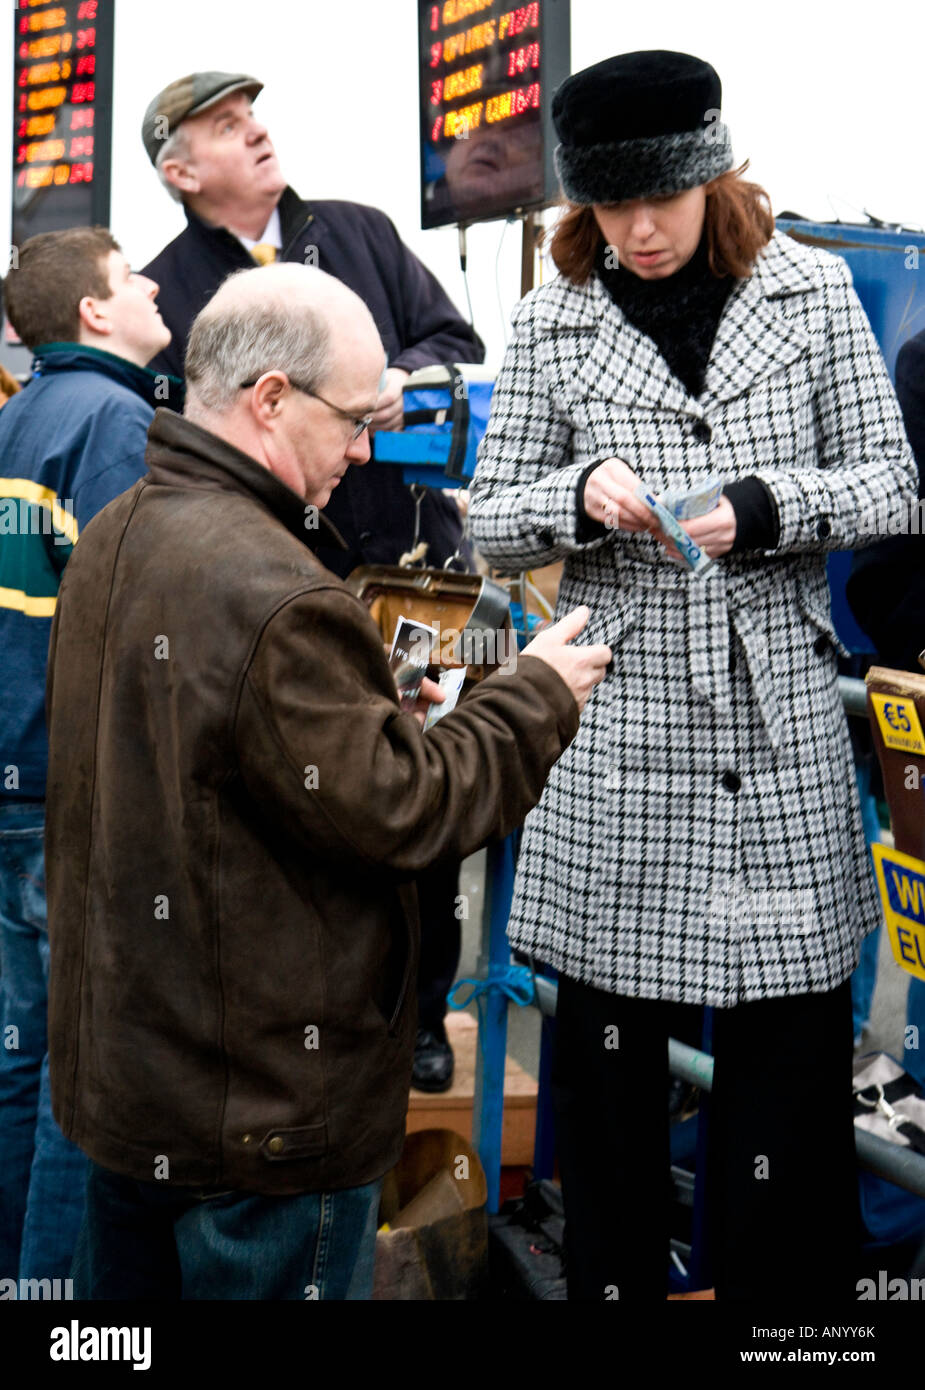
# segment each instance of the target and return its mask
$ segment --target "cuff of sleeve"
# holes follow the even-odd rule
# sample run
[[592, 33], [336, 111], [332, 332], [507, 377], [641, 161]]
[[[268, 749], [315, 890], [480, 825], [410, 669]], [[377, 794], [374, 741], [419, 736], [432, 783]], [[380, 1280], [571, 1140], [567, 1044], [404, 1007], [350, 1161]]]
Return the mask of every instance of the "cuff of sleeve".
[[530, 533], [549, 554], [559, 558], [580, 548], [600, 545], [613, 536], [612, 532], [589, 521], [588, 525], [595, 531], [584, 540], [578, 538], [579, 516], [577, 503], [579, 475], [586, 471], [587, 465], [580, 463], [553, 470], [532, 492], [529, 510], [525, 519]]
[[586, 483], [590, 475], [599, 466], [599, 462], [592, 462], [583, 471], [578, 478], [575, 491], [575, 503], [576, 517], [575, 536], [577, 543], [582, 544], [606, 537], [608, 533], [608, 528], [588, 515], [584, 505], [584, 492]]
[[558, 732], [564, 747], [574, 738], [579, 726], [579, 714], [577, 704], [569, 687], [550, 664], [537, 657], [522, 654], [517, 657], [519, 674], [527, 676], [554, 708], [557, 718]]
[[780, 539], [780, 520], [775, 500], [769, 489], [755, 476], [725, 485], [723, 491], [733, 508], [736, 518], [736, 537], [732, 547], [732, 553], [748, 550], [772, 550], [778, 547]]

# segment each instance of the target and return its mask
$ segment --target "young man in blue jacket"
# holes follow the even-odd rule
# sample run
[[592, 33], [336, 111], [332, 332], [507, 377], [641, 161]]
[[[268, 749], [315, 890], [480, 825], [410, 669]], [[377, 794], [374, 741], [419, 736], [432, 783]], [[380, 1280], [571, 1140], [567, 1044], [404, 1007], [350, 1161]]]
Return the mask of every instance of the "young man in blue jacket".
[[4, 677], [0, 685], [0, 938], [2, 1029], [0, 1071], [0, 1280], [67, 1278], [83, 1206], [85, 1159], [59, 1132], [50, 1109], [46, 1031], [49, 947], [47, 935], [43, 853], [46, 770], [45, 687], [49, 637], [62, 570], [83, 528], [98, 511], [142, 477], [147, 430], [158, 401], [181, 409], [181, 382], [145, 370], [145, 364], [169, 342], [170, 334], [154, 302], [159, 286], [130, 269], [115, 240], [104, 228], [77, 228], [35, 236], [20, 247], [19, 264], [4, 280], [5, 310], [20, 338], [35, 353], [31, 382], [0, 411], [0, 639]]

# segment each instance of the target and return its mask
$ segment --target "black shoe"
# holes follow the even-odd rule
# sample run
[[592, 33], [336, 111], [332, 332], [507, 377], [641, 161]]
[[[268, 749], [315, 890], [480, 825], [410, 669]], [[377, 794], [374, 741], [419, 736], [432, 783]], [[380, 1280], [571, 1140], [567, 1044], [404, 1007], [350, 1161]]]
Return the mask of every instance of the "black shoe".
[[416, 1037], [411, 1084], [413, 1088], [423, 1092], [440, 1093], [449, 1089], [452, 1083], [454, 1066], [454, 1058], [452, 1050], [448, 1042], [439, 1038], [434, 1032], [424, 1029], [419, 1029]]

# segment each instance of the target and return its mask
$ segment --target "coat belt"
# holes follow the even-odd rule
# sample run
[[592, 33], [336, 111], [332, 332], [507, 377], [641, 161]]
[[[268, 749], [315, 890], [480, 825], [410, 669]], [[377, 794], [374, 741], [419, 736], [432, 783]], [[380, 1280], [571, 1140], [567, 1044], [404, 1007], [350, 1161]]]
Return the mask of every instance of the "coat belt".
[[765, 728], [772, 745], [777, 751], [783, 743], [784, 723], [780, 702], [775, 687], [766, 631], [756, 620], [754, 603], [768, 600], [768, 596], [748, 591], [754, 587], [737, 581], [731, 586], [727, 583], [727, 574], [720, 568], [715, 568], [708, 576], [687, 580], [689, 664], [693, 688], [711, 704], [720, 718], [729, 718], [732, 714], [730, 670], [730, 627], [734, 630], [744, 652], [754, 693]]

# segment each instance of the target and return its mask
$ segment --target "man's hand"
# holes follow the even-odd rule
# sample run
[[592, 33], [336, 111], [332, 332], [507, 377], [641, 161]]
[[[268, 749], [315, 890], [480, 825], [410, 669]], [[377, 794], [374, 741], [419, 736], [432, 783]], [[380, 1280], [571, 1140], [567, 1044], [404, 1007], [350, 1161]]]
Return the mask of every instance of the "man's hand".
[[567, 684], [581, 712], [595, 684], [601, 681], [612, 658], [611, 648], [603, 643], [583, 648], [567, 645], [586, 627], [591, 611], [585, 606], [580, 606], [564, 616], [560, 621], [538, 633], [524, 649], [522, 654], [537, 657], [547, 662]]
[[[680, 523], [696, 544], [712, 559], [727, 554], [736, 538], [736, 517], [734, 509], [726, 496], [722, 494], [718, 506], [702, 516]], [[670, 556], [680, 562], [681, 558], [673, 542], [659, 530], [658, 536]]]
[[[422, 728], [425, 722], [430, 705], [443, 703], [446, 699], [446, 693], [438, 682], [424, 675], [418, 695], [413, 707], [405, 711], [411, 713]], [[384, 650], [388, 659], [391, 652], [391, 644], [383, 643]]]
[[601, 463], [586, 479], [583, 497], [585, 510], [590, 518], [611, 528], [634, 532], [649, 531], [660, 535], [653, 513], [635, 494], [635, 489], [642, 480], [620, 459], [612, 458]]
[[425, 676], [422, 681], [421, 687], [414, 708], [410, 711], [423, 729], [430, 705], [443, 703], [446, 699], [446, 693], [437, 682]]
[[378, 399], [369, 433], [373, 434], [376, 430], [394, 431], [402, 429], [403, 419], [403, 386], [410, 373], [402, 369], [388, 368], [385, 374], [385, 386]]

